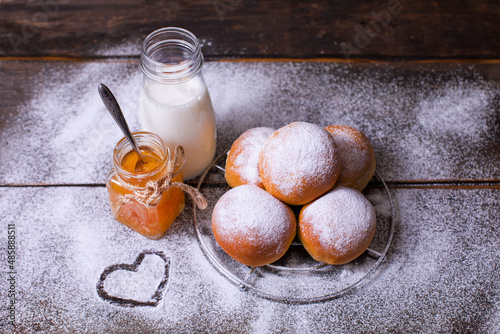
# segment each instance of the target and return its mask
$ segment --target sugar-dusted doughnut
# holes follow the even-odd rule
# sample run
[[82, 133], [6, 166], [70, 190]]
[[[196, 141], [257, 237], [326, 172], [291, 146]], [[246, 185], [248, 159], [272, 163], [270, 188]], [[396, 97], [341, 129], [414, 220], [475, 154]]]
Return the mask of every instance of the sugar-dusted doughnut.
[[331, 125], [324, 128], [332, 135], [338, 149], [341, 165], [340, 174], [336, 184], [353, 188], [362, 191], [373, 176], [376, 168], [375, 157], [374, 151], [371, 144], [366, 136], [360, 131], [350, 126], [344, 125]]
[[239, 262], [249, 266], [260, 266], [272, 263], [280, 258], [286, 253], [296, 234], [296, 220], [295, 216], [290, 208], [264, 190], [254, 185], [241, 185], [226, 192], [217, 202], [212, 213], [212, 229], [216, 241], [227, 254]]
[[264, 186], [260, 177], [258, 168], [259, 154], [263, 145], [266, 140], [275, 130], [267, 127], [258, 127], [247, 130], [238, 137], [231, 147], [226, 160], [225, 173], [225, 178], [230, 187], [236, 187], [245, 184], [254, 184], [264, 189]]
[[266, 190], [277, 198], [290, 205], [301, 205], [309, 202], [331, 189], [334, 185], [339, 174], [340, 164], [335, 143], [332, 136], [324, 129], [314, 124], [303, 122], [293, 122], [275, 131], [267, 140], [263, 146], [259, 159], [259, 171]]
[[333, 190], [314, 201], [303, 207], [299, 215], [298, 236], [307, 252], [317, 261], [330, 264], [343, 264], [351, 261], [358, 257], [367, 249], [373, 238], [376, 226], [376, 215], [373, 206], [360, 192], [354, 189], [342, 186], [336, 186]]

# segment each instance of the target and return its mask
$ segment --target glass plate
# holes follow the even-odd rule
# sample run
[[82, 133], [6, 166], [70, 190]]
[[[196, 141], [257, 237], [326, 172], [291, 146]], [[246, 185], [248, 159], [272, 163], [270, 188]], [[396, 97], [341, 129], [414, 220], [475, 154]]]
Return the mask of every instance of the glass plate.
[[[292, 244], [287, 253], [278, 261], [269, 265], [257, 267], [250, 267], [242, 264], [229, 257], [217, 243], [213, 235], [211, 225], [211, 217], [213, 209], [218, 200], [229, 188], [224, 179], [224, 170], [221, 166], [225, 166], [226, 152], [218, 157], [201, 177], [197, 187], [207, 200], [209, 206], [204, 210], [193, 207], [194, 224], [200, 246], [208, 259], [216, 269], [230, 281], [243, 290], [249, 291], [263, 298], [278, 302], [299, 303], [311, 303], [323, 301], [339, 297], [364, 282], [366, 283], [371, 275], [385, 260], [386, 254], [391, 244], [394, 232], [395, 208], [391, 194], [385, 182], [376, 171], [375, 175], [384, 187], [367, 189], [363, 192], [373, 205], [377, 215], [377, 226], [374, 238], [368, 249], [357, 259], [347, 264], [341, 265], [328, 265], [317, 262], [310, 257], [297, 239]], [[222, 181], [206, 183], [207, 179]]]

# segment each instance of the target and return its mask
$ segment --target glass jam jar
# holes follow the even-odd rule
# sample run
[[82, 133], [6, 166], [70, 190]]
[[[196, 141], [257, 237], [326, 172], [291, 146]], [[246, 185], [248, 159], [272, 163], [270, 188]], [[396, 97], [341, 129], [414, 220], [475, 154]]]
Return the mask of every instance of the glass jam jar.
[[[111, 203], [112, 211], [115, 219], [149, 239], [158, 239], [163, 235], [183, 209], [185, 205], [185, 196], [182, 188], [171, 187], [155, 197], [149, 197], [150, 203], [147, 199], [141, 198], [141, 194], [151, 191], [151, 185], [165, 179], [172, 163], [169, 149], [160, 137], [152, 133], [146, 132], [137, 132], [132, 135], [145, 158], [141, 161], [129, 142], [126, 138], [121, 139], [114, 148], [113, 155], [113, 163], [114, 167], [107, 176], [106, 185]], [[172, 178], [172, 182], [183, 182], [182, 172]]]
[[182, 145], [185, 151], [186, 163], [183, 173], [186, 180], [196, 177], [204, 171], [214, 158], [216, 147], [216, 126], [215, 115], [208, 89], [202, 74], [203, 62], [203, 57], [198, 39], [189, 31], [179, 28], [170, 27], [157, 30], [146, 37], [142, 47], [140, 67], [144, 75], [139, 101], [139, 120], [143, 130], [153, 132], [160, 136], [166, 143], [172, 152], [177, 145]]

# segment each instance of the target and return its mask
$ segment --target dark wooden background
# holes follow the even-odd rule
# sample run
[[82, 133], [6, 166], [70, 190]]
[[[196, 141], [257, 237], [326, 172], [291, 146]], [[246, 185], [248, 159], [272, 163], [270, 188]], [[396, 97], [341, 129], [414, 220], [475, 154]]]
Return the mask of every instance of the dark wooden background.
[[[97, 50], [102, 46], [110, 46], [126, 40], [140, 42], [151, 31], [166, 26], [180, 26], [192, 31], [203, 41], [205, 57], [214, 59], [231, 58], [362, 58], [385, 60], [434, 59], [498, 59], [500, 55], [500, 3], [496, 0], [474, 1], [418, 1], [414, 0], [360, 1], [329, 0], [307, 1], [236, 0], [146, 1], [125, 0], [119, 1], [48, 0], [3, 0], [0, 5], [0, 57], [99, 57]], [[138, 56], [138, 49], [122, 54], [112, 54], [107, 56]]]

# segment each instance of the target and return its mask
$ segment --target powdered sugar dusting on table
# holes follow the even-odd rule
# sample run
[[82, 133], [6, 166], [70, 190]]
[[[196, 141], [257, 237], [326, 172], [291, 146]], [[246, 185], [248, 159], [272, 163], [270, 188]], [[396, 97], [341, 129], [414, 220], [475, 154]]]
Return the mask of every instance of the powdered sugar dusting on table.
[[[498, 320], [498, 272], [499, 254], [495, 251], [500, 235], [498, 229], [490, 224], [498, 215], [499, 191], [485, 189], [467, 190], [439, 190], [393, 189], [401, 217], [397, 224], [394, 242], [378, 273], [352, 292], [328, 302], [305, 305], [292, 305], [270, 301], [240, 290], [209, 264], [195, 237], [189, 205], [162, 239], [156, 241], [148, 240], [115, 221], [109, 211], [106, 189], [99, 187], [88, 188], [74, 187], [29, 188], [7, 188], [0, 192], [0, 213], [8, 223], [16, 223], [18, 254], [18, 328], [20, 332], [91, 332], [98, 333], [171, 331], [176, 332], [237, 332], [244, 327], [258, 333], [285, 331], [350, 333], [376, 331], [382, 333], [403, 332], [409, 329], [421, 332], [452, 332], [454, 328], [493, 333]], [[104, 268], [117, 263], [132, 263], [140, 252], [150, 249], [160, 251], [172, 258], [171, 279], [158, 307], [123, 308], [101, 300], [96, 293], [96, 284]], [[370, 190], [367, 196], [383, 203], [383, 197], [375, 190]], [[5, 307], [0, 312], [0, 326], [7, 329]], [[288, 286], [280, 284], [273, 286], [274, 292], [287, 291]], [[7, 236], [4, 232], [0, 236], [0, 246], [5, 251]], [[4, 279], [0, 284], [1, 296], [5, 297], [6, 283]], [[357, 272], [356, 266], [346, 267], [346, 274]], [[130, 291], [137, 295], [141, 292], [139, 284]], [[121, 294], [126, 296], [128, 286], [124, 285]], [[353, 316], [365, 321], [352, 322]], [[419, 319], [428, 319], [424, 324]]]
[[139, 95], [140, 77], [139, 72], [131, 73], [130, 68], [137, 65], [126, 63], [86, 63], [75, 66], [64, 62], [58, 67], [53, 67], [49, 61], [45, 67], [33, 80], [35, 86], [30, 99], [25, 102], [11, 127], [5, 129], [4, 135], [9, 138], [8, 142], [0, 152], [4, 154], [18, 154], [23, 156], [22, 162], [9, 159], [5, 161], [2, 177], [3, 181], [9, 183], [102, 183], [112, 166], [112, 151], [114, 146], [123, 135], [107, 111], [97, 92], [98, 83], [104, 83], [109, 87], [117, 99], [133, 132], [139, 130], [136, 112], [136, 102], [134, 97]]
[[[398, 210], [394, 241], [379, 271], [353, 292], [324, 303], [293, 305], [273, 302], [240, 290], [209, 264], [196, 239], [189, 205], [162, 239], [155, 241], [145, 239], [115, 221], [110, 213], [105, 187], [3, 187], [0, 193], [0, 211], [4, 224], [16, 224], [18, 253], [18, 319], [17, 332], [29, 333], [199, 332], [306, 332], [329, 333], [375, 332], [380, 333], [409, 332], [447, 333], [454, 332], [497, 333], [500, 324], [498, 226], [490, 223], [498, 219], [499, 192], [495, 189], [392, 189]], [[381, 173], [386, 180], [463, 178], [468, 179], [499, 178], [498, 161], [484, 150], [498, 151], [498, 85], [481, 74], [482, 66], [453, 65], [442, 72], [444, 65], [374, 64], [354, 66], [332, 63], [244, 63], [217, 62], [206, 64], [206, 78], [217, 113], [220, 152], [227, 149], [237, 136], [248, 128], [265, 125], [277, 128], [296, 120], [308, 121], [324, 126], [334, 123], [351, 124], [366, 133], [374, 146]], [[99, 99], [96, 88], [99, 81], [108, 84], [117, 97], [133, 130], [137, 129], [134, 107], [141, 76], [136, 62], [35, 62], [24, 62], [27, 71], [36, 70], [23, 87], [15, 87], [25, 92], [27, 102], [15, 108], [8, 105], [0, 117], [3, 124], [0, 149], [1, 157], [21, 157], [2, 160], [0, 178], [3, 183], [102, 183], [111, 165], [110, 151], [121, 136]], [[159, 250], [172, 257], [172, 278], [160, 304], [154, 308], [123, 308], [101, 300], [96, 293], [96, 284], [104, 268], [117, 263], [132, 263], [140, 252], [149, 249]], [[6, 273], [7, 233], [0, 233], [1, 270]], [[380, 201], [376, 208], [389, 209], [375, 188], [369, 187], [367, 197]], [[8, 328], [6, 307], [0, 309], [0, 328]], [[0, 299], [6, 300], [7, 281], [0, 280]], [[346, 268], [344, 275], [358, 272], [354, 266]], [[277, 291], [288, 291], [286, 286], [274, 286]], [[15, 64], [5, 60], [1, 66]]]
[[[216, 113], [217, 120], [219, 153], [227, 149], [240, 134], [253, 127], [265, 126], [277, 129], [293, 121], [307, 121], [322, 126], [333, 124], [346, 124], [357, 128], [367, 135], [374, 148], [379, 170], [387, 180], [474, 179], [499, 178], [498, 160], [492, 159], [489, 151], [500, 153], [497, 143], [500, 129], [496, 117], [499, 106], [498, 97], [499, 87], [485, 79], [475, 67], [454, 65], [447, 71], [433, 71], [433, 65], [358, 65], [352, 68], [345, 64], [315, 62], [311, 63], [261, 62], [256, 63], [206, 62], [204, 72]], [[132, 61], [102, 62], [43, 62], [27, 63], [27, 83], [21, 88], [27, 98], [22, 106], [7, 108], [1, 116], [4, 126], [0, 140], [0, 155], [5, 156], [21, 155], [23, 159], [16, 161], [7, 158], [0, 167], [0, 180], [5, 183], [102, 183], [111, 165], [111, 150], [122, 135], [107, 113], [97, 93], [97, 85], [101, 82], [107, 84], [116, 96], [133, 131], [140, 129], [137, 117], [137, 104], [142, 75], [138, 62]], [[47, 129], [51, 129], [50, 136], [46, 136]]]
[[[236, 137], [249, 128], [262, 125], [279, 128], [293, 121], [307, 121], [323, 126], [334, 124], [346, 124], [354, 127], [366, 134], [373, 146], [380, 171], [386, 180], [473, 179], [499, 178], [498, 161], [491, 161], [491, 155], [485, 153], [484, 147], [500, 154], [497, 142], [500, 129], [495, 117], [500, 106], [498, 98], [499, 86], [485, 77], [480, 66], [455, 65], [448, 66], [427, 64], [389, 64], [367, 65], [357, 64], [354, 68], [346, 64], [326, 63], [247, 63], [232, 67], [222, 63], [214, 63], [207, 78], [208, 84], [217, 85], [222, 89], [210, 89], [220, 121], [228, 126], [224, 128], [226, 139], [220, 141], [229, 146]], [[231, 80], [223, 83], [215, 78], [226, 76], [243, 81], [239, 84]]]
[[435, 95], [421, 101], [417, 107], [417, 120], [423, 127], [432, 133], [443, 133], [450, 136], [464, 136], [468, 138], [476, 138], [488, 133], [489, 128], [488, 117], [482, 113], [477, 111], [487, 109], [490, 97], [488, 93], [482, 89], [474, 88], [467, 90], [460, 89], [460, 87], [446, 87], [435, 92]]
[[115, 271], [110, 273], [106, 278], [104, 288], [110, 295], [124, 299], [131, 299], [140, 302], [145, 303], [150, 301], [164, 277], [164, 271], [165, 264], [164, 260], [153, 254], [148, 254], [143, 260], [137, 271]]

